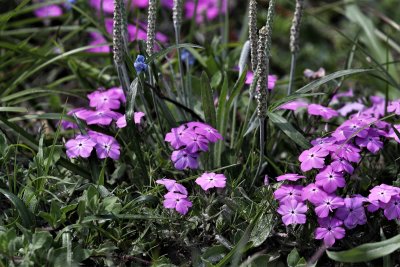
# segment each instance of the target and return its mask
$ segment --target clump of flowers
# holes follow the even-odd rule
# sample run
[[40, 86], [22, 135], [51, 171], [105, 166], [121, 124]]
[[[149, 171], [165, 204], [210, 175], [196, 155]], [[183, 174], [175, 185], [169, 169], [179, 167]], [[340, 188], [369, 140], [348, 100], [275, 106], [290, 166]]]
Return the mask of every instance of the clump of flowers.
[[[175, 209], [179, 213], [183, 215], [187, 214], [192, 204], [188, 197], [188, 192], [185, 186], [172, 179], [165, 178], [156, 180], [157, 185], [158, 184], [164, 185], [168, 192], [164, 197], [163, 206], [168, 209]], [[198, 177], [195, 182], [204, 190], [207, 191], [212, 188], [226, 188], [226, 178], [224, 174], [220, 174], [204, 172], [200, 177]]]
[[171, 156], [171, 160], [173, 161], [175, 168], [179, 170], [190, 169], [197, 169], [199, 166], [198, 158], [201, 152], [207, 152], [209, 149], [209, 144], [217, 142], [218, 140], [222, 140], [222, 137], [218, 131], [209, 125], [199, 122], [189, 122], [171, 130], [171, 132], [167, 133], [164, 140], [169, 143], [174, 150]]
[[[67, 113], [69, 115], [73, 115], [86, 122], [87, 125], [110, 126], [114, 121], [117, 128], [122, 128], [127, 127], [126, 116], [118, 112], [126, 102], [126, 98], [122, 89], [118, 87], [114, 87], [107, 90], [101, 89], [95, 91], [87, 95], [89, 102], [89, 106], [95, 109], [78, 108], [74, 109]], [[66, 153], [69, 158], [75, 158], [79, 157], [84, 158], [88, 158], [93, 150], [94, 148], [99, 159], [110, 158], [116, 160], [118, 160], [120, 156], [120, 146], [117, 140], [112, 136], [90, 130], [88, 130], [86, 134], [81, 134], [72, 139], [68, 140], [65, 145], [67, 149]], [[142, 112], [134, 112], [134, 121], [139, 127], [145, 114]], [[78, 127], [75, 123], [67, 121], [62, 121], [61, 124], [64, 129], [78, 129]]]
[[[376, 154], [384, 148], [384, 139], [393, 139], [400, 144], [399, 139], [393, 128], [400, 129], [399, 125], [392, 125], [381, 120], [385, 113], [385, 100], [380, 97], [374, 96], [370, 98], [372, 104], [369, 108], [359, 103], [356, 108], [348, 108], [346, 114], [357, 112], [340, 124], [330, 135], [313, 140], [311, 148], [304, 151], [299, 155], [300, 168], [304, 175], [293, 173], [287, 173], [276, 178], [277, 181], [285, 181], [274, 191], [274, 197], [279, 203], [278, 213], [282, 216], [282, 220], [285, 225], [306, 224], [307, 201], [317, 217], [318, 226], [315, 230], [315, 239], [322, 239], [326, 247], [332, 247], [336, 241], [345, 237], [345, 229], [352, 229], [359, 225], [363, 225], [367, 223], [366, 207], [368, 212], [376, 212], [383, 209], [383, 215], [389, 220], [400, 219], [400, 188], [386, 184], [382, 184], [374, 186], [367, 197], [358, 194], [348, 195], [347, 183], [356, 169], [361, 163], [364, 156], [369, 153]], [[302, 107], [307, 107], [309, 115], [316, 116], [329, 120], [342, 114], [331, 108], [315, 104], [307, 104], [299, 99], [290, 103], [284, 104], [280, 108], [294, 111]], [[389, 102], [388, 111], [397, 114], [399, 100]], [[343, 97], [352, 97], [354, 93], [350, 89], [347, 93], [338, 93], [332, 103], [339, 103], [338, 98]], [[312, 170], [316, 170], [316, 175], [305, 175]], [[302, 184], [292, 184], [302, 182]]]

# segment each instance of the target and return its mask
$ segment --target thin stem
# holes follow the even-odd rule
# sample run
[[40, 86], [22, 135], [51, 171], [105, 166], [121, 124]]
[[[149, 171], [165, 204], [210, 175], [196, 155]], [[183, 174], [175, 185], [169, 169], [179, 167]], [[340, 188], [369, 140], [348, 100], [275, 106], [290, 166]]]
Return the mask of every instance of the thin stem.
[[[181, 58], [181, 53], [180, 48], [177, 48], [178, 62], [179, 71], [180, 75], [181, 91], [178, 90], [180, 96], [183, 103], [187, 106], [189, 105], [187, 95], [187, 91], [185, 86], [183, 76], [184, 78], [183, 68]], [[176, 45], [179, 45], [180, 43], [180, 27], [174, 27], [175, 29], [175, 35]]]
[[290, 72], [289, 83], [288, 88], [287, 95], [290, 95], [292, 93], [292, 89], [294, 80], [296, 64], [296, 60], [297, 56], [296, 53], [292, 53], [291, 56], [291, 61]]
[[265, 118], [261, 118], [260, 116], [259, 120], [260, 126], [260, 136], [259, 134], [260, 139], [260, 143], [259, 158], [260, 156], [259, 162], [256, 173], [252, 181], [251, 186], [253, 186], [255, 182], [255, 181], [259, 174], [261, 170], [264, 154], [265, 148]]

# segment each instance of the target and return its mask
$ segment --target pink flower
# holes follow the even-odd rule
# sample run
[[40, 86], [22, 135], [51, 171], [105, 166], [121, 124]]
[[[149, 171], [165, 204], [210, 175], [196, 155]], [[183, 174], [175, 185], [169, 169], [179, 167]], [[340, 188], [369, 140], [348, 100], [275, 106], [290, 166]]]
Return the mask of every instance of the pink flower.
[[200, 185], [203, 190], [207, 191], [208, 189], [216, 187], [217, 188], [224, 188], [226, 185], [226, 178], [223, 174], [209, 173], [205, 172], [198, 178], [197, 178], [195, 182], [199, 185]]
[[164, 185], [168, 191], [180, 193], [184, 195], [188, 195], [188, 192], [186, 188], [182, 185], [171, 179], [164, 178], [162, 179], [156, 180], [156, 183]]
[[96, 53], [108, 53], [111, 51], [109, 45], [98, 46], [96, 45], [105, 44], [107, 43], [107, 41], [100, 33], [96, 32], [91, 32], [89, 33], [90, 39], [89, 45], [91, 46], [95, 46], [97, 47], [90, 48], [86, 50], [87, 52]]
[[383, 148], [383, 143], [384, 142], [380, 141], [380, 135], [376, 129], [370, 128], [368, 131], [368, 135], [362, 138], [361, 137], [357, 137], [356, 140], [356, 144], [361, 147], [366, 147], [371, 153], [376, 154], [379, 150]]
[[[279, 78], [275, 75], [268, 75], [268, 87], [267, 87], [269, 90], [273, 90], [275, 86], [278, 79]], [[245, 84], [249, 84], [248, 85], [252, 84], [254, 77], [254, 73], [252, 71], [248, 71], [246, 75], [246, 77]]]
[[313, 168], [319, 169], [323, 168], [325, 164], [324, 161], [325, 157], [329, 154], [329, 151], [319, 146], [315, 146], [311, 148], [311, 149], [303, 151], [299, 157], [299, 161], [301, 162], [301, 170], [305, 172], [310, 170]]
[[65, 145], [67, 149], [66, 153], [69, 158], [75, 158], [77, 157], [88, 158], [96, 144], [91, 138], [90, 136], [79, 135], [74, 139], [72, 139], [68, 141]]
[[114, 137], [99, 133], [93, 131], [89, 131], [88, 133], [91, 138], [96, 141], [96, 147], [95, 145], [97, 155], [99, 159], [103, 159], [109, 157], [115, 160], [118, 160], [120, 156], [120, 146], [116, 139]]
[[393, 101], [388, 105], [387, 110], [389, 112], [393, 112], [397, 115], [400, 115], [400, 100], [396, 100], [394, 101]]
[[397, 194], [396, 196], [393, 196], [388, 203], [384, 205], [384, 213], [385, 217], [389, 220], [398, 219], [400, 218], [400, 198]]
[[316, 177], [316, 185], [323, 188], [327, 193], [331, 193], [335, 191], [338, 187], [342, 188], [346, 185], [345, 180], [342, 174], [334, 171], [333, 170], [331, 166], [328, 166], [321, 170], [321, 171]]
[[292, 101], [284, 104], [278, 107], [280, 108], [278, 109], [289, 110], [295, 111], [301, 108], [307, 107], [308, 105], [309, 104], [301, 100], [296, 100], [298, 101]]
[[316, 104], [310, 104], [308, 107], [308, 112], [310, 115], [314, 115], [323, 117], [324, 119], [328, 120], [334, 117], [336, 117], [338, 116], [338, 112], [330, 108], [326, 107]]
[[102, 125], [107, 126], [105, 125], [110, 125], [113, 120], [116, 120], [122, 116], [122, 114], [109, 110], [97, 110], [95, 111], [87, 111], [86, 115], [86, 119], [85, 119], [88, 125], [94, 125], [92, 124]]
[[300, 179], [304, 178], [306, 177], [298, 174], [291, 173], [287, 173], [289, 174], [286, 174], [276, 177], [277, 181], [286, 181], [284, 180], [292, 181], [296, 181]]
[[57, 17], [63, 15], [63, 11], [61, 7], [57, 5], [48, 5], [39, 8], [35, 10], [34, 11], [35, 16], [41, 18]]
[[192, 204], [186, 195], [178, 193], [170, 192], [165, 195], [164, 196], [163, 206], [168, 209], [174, 209], [181, 214], [184, 215], [188, 212], [189, 208], [192, 207]]
[[[126, 115], [122, 115], [116, 122], [116, 124], [118, 128], [123, 128], [127, 126]], [[145, 113], [141, 112], [134, 112], [134, 122], [135, 124], [140, 125], [143, 117], [145, 116]]]
[[174, 167], [179, 170], [192, 169], [197, 169], [199, 165], [198, 160], [197, 162], [198, 157], [198, 153], [189, 153], [184, 149], [180, 150], [177, 150], [172, 152], [171, 159], [174, 163]]
[[274, 193], [274, 198], [280, 202], [282, 203], [287, 201], [294, 200], [298, 201], [298, 202], [302, 201], [302, 191], [303, 187], [298, 185], [288, 185], [282, 184]]
[[300, 202], [298, 202], [295, 200], [290, 200], [281, 204], [277, 211], [278, 213], [282, 215], [282, 220], [285, 225], [296, 224], [305, 224], [306, 220], [306, 216], [307, 215], [303, 214], [307, 212], [307, 207], [304, 203]]
[[180, 126], [176, 128], [171, 128], [171, 132], [167, 133], [165, 137], [165, 141], [170, 143], [170, 144], [174, 149], [178, 149], [186, 144], [182, 141], [182, 139], [186, 132], [186, 127], [183, 125]]
[[327, 197], [327, 193], [325, 192], [313, 183], [310, 184], [303, 188], [302, 193], [302, 199], [303, 201], [307, 200], [316, 205], [320, 202], [320, 200], [325, 198]]
[[121, 104], [119, 98], [119, 96], [108, 91], [103, 91], [97, 90], [87, 95], [87, 96], [90, 101], [90, 107], [92, 107], [98, 109], [107, 109], [111, 110], [112, 109], [119, 109]]
[[316, 213], [319, 218], [324, 218], [328, 216], [330, 211], [331, 213], [333, 210], [338, 208], [344, 206], [344, 202], [342, 198], [334, 195], [328, 195], [318, 201], [316, 209], [315, 210]]
[[[197, 11], [196, 15], [195, 13], [194, 15], [195, 10], [195, 1], [191, 0], [189, 0], [185, 2], [186, 18], [191, 18], [194, 16], [196, 17], [196, 22], [198, 23], [202, 23], [204, 22], [204, 18], [207, 18], [207, 20], [212, 20], [216, 18], [220, 12], [219, 1], [213, 0], [198, 0]], [[222, 11], [224, 14], [227, 10], [227, 2], [228, 1], [224, 0], [222, 2]]]
[[190, 153], [195, 153], [199, 151], [208, 151], [208, 141], [204, 136], [196, 134], [195, 132], [188, 130], [187, 129], [186, 134], [184, 134], [181, 140], [186, 146], [186, 150]]
[[340, 226], [344, 223], [336, 218], [327, 217], [329, 218], [319, 218], [318, 221], [320, 225], [315, 231], [315, 239], [323, 239], [326, 247], [332, 247], [336, 240], [336, 239], [340, 239], [344, 238], [345, 234], [345, 229]]
[[382, 185], [376, 186], [370, 190], [370, 193], [368, 197], [369, 201], [380, 201], [384, 203], [388, 203], [391, 200], [392, 196], [398, 195], [399, 193], [399, 189], [385, 184], [380, 184]]

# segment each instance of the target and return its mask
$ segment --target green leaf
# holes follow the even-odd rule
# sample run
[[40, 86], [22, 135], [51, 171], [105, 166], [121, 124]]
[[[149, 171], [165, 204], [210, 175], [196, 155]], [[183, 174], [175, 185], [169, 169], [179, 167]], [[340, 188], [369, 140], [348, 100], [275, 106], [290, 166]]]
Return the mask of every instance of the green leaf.
[[34, 232], [32, 239], [32, 249], [34, 250], [41, 249], [46, 250], [51, 247], [53, 239], [50, 233], [45, 231], [40, 231], [35, 233]]
[[336, 261], [350, 263], [365, 262], [380, 258], [390, 254], [399, 249], [400, 249], [400, 234], [386, 240], [378, 242], [364, 244], [349, 250], [343, 251], [338, 252], [328, 251], [327, 252], [328, 257]]
[[217, 127], [216, 117], [216, 113], [212, 94], [212, 88], [211, 88], [209, 79], [206, 73], [204, 71], [201, 76], [201, 89], [202, 105], [204, 112], [205, 121], [209, 124], [215, 128]]
[[304, 94], [314, 89], [319, 87], [324, 84], [332, 80], [345, 76], [361, 73], [374, 71], [374, 69], [349, 69], [347, 70], [342, 70], [328, 75], [318, 80], [312, 82], [301, 88], [297, 90], [294, 94]]
[[27, 112], [27, 109], [24, 107], [0, 107], [0, 112], [12, 112], [23, 113]]
[[28, 209], [25, 205], [23, 201], [15, 195], [10, 192], [0, 188], [0, 193], [2, 193], [6, 198], [10, 200], [17, 210], [22, 220], [22, 225], [27, 228], [29, 228], [34, 227], [35, 223], [35, 219], [34, 216]]
[[252, 230], [249, 241], [253, 242], [253, 247], [257, 247], [259, 246], [269, 237], [274, 226], [274, 218], [273, 214], [265, 212], [263, 212], [259, 219]]
[[301, 258], [296, 248], [294, 248], [290, 253], [287, 258], [287, 263], [289, 267], [305, 267], [307, 266], [307, 262], [306, 261], [303, 257]]
[[291, 139], [297, 144], [304, 149], [308, 149], [310, 146], [310, 144], [305, 137], [292, 126], [286, 119], [279, 115], [275, 113], [268, 112], [268, 116], [271, 121], [272, 122], [277, 126]]

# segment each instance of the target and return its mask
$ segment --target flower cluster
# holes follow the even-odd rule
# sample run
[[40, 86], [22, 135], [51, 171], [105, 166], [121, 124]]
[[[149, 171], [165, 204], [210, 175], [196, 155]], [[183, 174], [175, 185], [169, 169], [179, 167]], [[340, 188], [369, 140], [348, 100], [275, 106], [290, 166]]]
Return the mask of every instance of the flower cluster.
[[[186, 188], [182, 185], [171, 179], [164, 178], [156, 181], [156, 183], [164, 185], [168, 192], [164, 197], [163, 206], [168, 209], [174, 209], [180, 214], [184, 215], [188, 212], [190, 207], [192, 207], [192, 203], [188, 197], [188, 192]], [[200, 177], [196, 179], [196, 183], [202, 187], [202, 189], [206, 191], [212, 188], [224, 188], [226, 185], [226, 177], [222, 174], [210, 173], [204, 172]]]
[[190, 169], [197, 169], [199, 165], [198, 158], [201, 151], [206, 152], [210, 148], [208, 147], [209, 143], [214, 143], [223, 138], [218, 131], [209, 125], [199, 122], [189, 122], [171, 130], [171, 132], [167, 133], [164, 140], [169, 143], [175, 149], [171, 156], [171, 160], [173, 161], [175, 168], [179, 170]]
[[[92, 109], [78, 108], [70, 111], [67, 115], [74, 115], [78, 118], [86, 122], [87, 125], [110, 126], [113, 121], [114, 121], [117, 128], [124, 128], [127, 124], [125, 115], [122, 114], [114, 110], [119, 110], [126, 101], [125, 95], [121, 88], [116, 87], [105, 90], [100, 89], [89, 94], [88, 93], [89, 105]], [[78, 135], [74, 138], [66, 142], [67, 154], [68, 158], [75, 158], [77, 157], [88, 158], [93, 150], [95, 148], [98, 158], [103, 159], [109, 157], [115, 160], [119, 159], [120, 153], [120, 145], [114, 137], [101, 133], [89, 130], [86, 135]], [[67, 121], [62, 121], [61, 123], [64, 129], [78, 129], [78, 126], [74, 123]], [[140, 125], [141, 121], [144, 116], [144, 112], [134, 112], [134, 123]]]
[[[344, 238], [346, 229], [352, 229], [359, 225], [366, 224], [367, 220], [365, 207], [368, 205], [367, 211], [372, 212], [382, 209], [385, 217], [389, 220], [400, 219], [400, 188], [384, 184], [373, 187], [367, 197], [357, 194], [348, 196], [346, 186], [348, 181], [365, 154], [369, 153], [376, 154], [384, 147], [383, 139], [388, 138], [400, 141], [390, 124], [381, 120], [385, 113], [385, 100], [380, 97], [374, 96], [370, 98], [372, 106], [368, 108], [360, 103], [361, 108], [349, 109], [348, 113], [358, 111], [347, 119], [328, 136], [316, 139], [311, 142], [312, 147], [302, 152], [299, 157], [301, 171], [305, 173], [314, 170], [318, 171], [312, 183], [307, 183], [304, 175], [290, 173], [277, 177], [277, 181], [289, 181], [280, 186], [274, 193], [275, 199], [279, 201], [280, 206], [277, 211], [282, 216], [282, 220], [285, 225], [296, 224], [302, 224], [306, 223], [307, 203], [311, 205], [318, 219], [319, 226], [315, 231], [315, 239], [322, 239], [327, 247], [331, 247], [336, 240]], [[308, 113], [312, 115], [318, 115], [327, 120], [338, 115], [338, 112], [333, 109], [314, 104], [310, 104], [300, 101], [296, 101], [281, 106], [282, 109], [295, 110], [301, 107], [308, 107]], [[398, 114], [400, 100], [389, 102], [388, 111]], [[336, 95], [336, 98], [352, 96], [352, 91]], [[396, 129], [400, 129], [400, 125], [394, 125]], [[302, 185], [292, 183], [302, 181]]]

